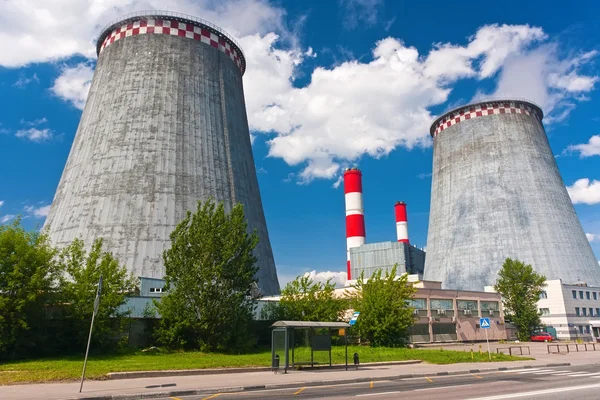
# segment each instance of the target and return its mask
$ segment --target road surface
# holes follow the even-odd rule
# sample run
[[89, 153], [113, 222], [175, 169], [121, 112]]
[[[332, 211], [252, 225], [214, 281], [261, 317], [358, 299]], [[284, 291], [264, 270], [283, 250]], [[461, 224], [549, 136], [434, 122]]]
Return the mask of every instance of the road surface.
[[421, 400], [436, 398], [447, 400], [491, 400], [514, 399], [542, 399], [547, 400], [570, 399], [600, 399], [600, 364], [549, 368], [535, 368], [455, 376], [437, 376], [389, 381], [376, 381], [363, 383], [310, 387], [302, 387], [272, 390], [259, 390], [234, 393], [216, 393], [199, 396], [167, 397], [161, 400], [247, 400], [270, 399], [332, 399], [383, 400], [403, 398]]

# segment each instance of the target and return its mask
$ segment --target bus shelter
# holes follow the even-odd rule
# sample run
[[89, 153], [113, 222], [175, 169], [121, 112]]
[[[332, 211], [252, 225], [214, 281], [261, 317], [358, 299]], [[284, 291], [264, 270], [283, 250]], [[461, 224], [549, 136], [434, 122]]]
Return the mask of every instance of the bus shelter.
[[[272, 330], [272, 367], [275, 372], [280, 368], [280, 362], [283, 361], [284, 373], [287, 373], [288, 368], [303, 364], [314, 366], [314, 351], [327, 351], [329, 354], [329, 366], [332, 366], [331, 358], [332, 332], [337, 330], [339, 335], [344, 337], [346, 371], [348, 368], [348, 334], [347, 329], [351, 326], [345, 322], [324, 322], [302, 321], [277, 321], [271, 326]], [[295, 357], [295, 351], [296, 335], [297, 331], [303, 331], [308, 334], [310, 346], [310, 362], [296, 362]]]

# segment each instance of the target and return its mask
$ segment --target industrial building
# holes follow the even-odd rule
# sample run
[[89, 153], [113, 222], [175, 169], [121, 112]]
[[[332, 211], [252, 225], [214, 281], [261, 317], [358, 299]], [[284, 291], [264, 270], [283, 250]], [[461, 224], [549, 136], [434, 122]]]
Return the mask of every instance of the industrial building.
[[[491, 325], [487, 332], [488, 340], [505, 340], [514, 336], [514, 330], [507, 327], [504, 320], [504, 313], [500, 295], [492, 292], [445, 290], [441, 288], [442, 282], [420, 280], [420, 275], [408, 275], [408, 281], [417, 288], [410, 305], [414, 308], [414, 324], [411, 328], [409, 340], [413, 343], [431, 343], [465, 341], [482, 341], [486, 339], [486, 332], [479, 327], [479, 317], [485, 317], [490, 318]], [[279, 301], [281, 296], [271, 296], [260, 299], [255, 314], [256, 318], [260, 318], [260, 311], [268, 302]], [[335, 290], [335, 295], [340, 298], [344, 297], [355, 290], [351, 285]], [[351, 316], [353, 310], [347, 310]]]
[[442, 115], [432, 124], [430, 132], [434, 142], [431, 200], [424, 279], [443, 281], [443, 287], [461, 290], [475, 290], [494, 283], [505, 259], [515, 258], [531, 265], [550, 280], [561, 279], [565, 282], [585, 281], [594, 286], [600, 286], [600, 268], [576, 214], [552, 153], [542, 122], [542, 109], [527, 101], [507, 100], [481, 102], [457, 108]]
[[79, 236], [89, 246], [95, 238], [103, 238], [106, 246], [136, 277], [159, 278], [164, 277], [163, 253], [170, 245], [169, 235], [189, 211], [196, 211], [197, 202], [211, 198], [224, 204], [228, 212], [236, 202], [243, 205], [250, 232], [256, 228], [260, 241], [255, 250], [259, 268], [257, 276], [261, 292], [266, 295], [277, 294], [280, 290], [262, 204], [251, 147], [242, 78], [247, 65], [242, 49], [231, 36], [215, 25], [194, 17], [170, 12], [132, 13], [102, 30], [97, 42], [98, 58], [88, 97], [75, 138], [45, 225], [53, 245], [66, 246]]
[[366, 280], [377, 270], [381, 269], [384, 274], [392, 269], [396, 264], [398, 276], [405, 273], [412, 274], [423, 274], [425, 262], [425, 252], [421, 249], [410, 244], [408, 233], [408, 224], [406, 203], [397, 201], [394, 207], [396, 222], [397, 242], [366, 243], [366, 235], [362, 186], [362, 172], [357, 168], [349, 168], [344, 173], [344, 184], [346, 216], [347, 260], [347, 280], [357, 279], [363, 272]]
[[545, 325], [545, 329], [559, 339], [570, 340], [581, 339], [585, 341], [600, 341], [600, 286], [589, 286], [584, 281], [571, 284], [564, 283], [560, 280], [548, 280], [546, 284], [545, 291], [541, 294], [538, 305], [542, 323]]

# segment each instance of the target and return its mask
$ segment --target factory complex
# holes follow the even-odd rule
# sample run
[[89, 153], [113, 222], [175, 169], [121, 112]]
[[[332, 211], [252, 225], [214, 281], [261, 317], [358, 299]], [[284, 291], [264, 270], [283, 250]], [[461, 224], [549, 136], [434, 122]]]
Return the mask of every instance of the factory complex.
[[[98, 59], [85, 108], [45, 225], [52, 243], [60, 248], [81, 237], [88, 246], [97, 238], [140, 280], [140, 293], [122, 307], [132, 310], [133, 318], [142, 318], [147, 304], [164, 294], [163, 251], [171, 246], [169, 236], [188, 211], [196, 211], [197, 202], [212, 199], [224, 203], [227, 212], [237, 203], [242, 203], [250, 231], [256, 230], [260, 239], [255, 251], [259, 268], [257, 275], [261, 297], [256, 315], [266, 303], [279, 300], [280, 289], [261, 198], [252, 151], [243, 87], [246, 59], [241, 47], [228, 33], [210, 23], [191, 16], [162, 11], [131, 14], [105, 27], [97, 42]], [[560, 338], [600, 338], [600, 268], [567, 192], [544, 130], [542, 109], [529, 101], [505, 99], [472, 103], [446, 112], [433, 122], [430, 132], [433, 139], [433, 166], [427, 246], [422, 249], [410, 243], [407, 204], [399, 200], [394, 205], [396, 239], [378, 243], [367, 243], [361, 170], [353, 167], [343, 171], [345, 214], [347, 283], [335, 293], [342, 297], [361, 274], [368, 279], [378, 268], [387, 271], [397, 265], [397, 274], [407, 274], [417, 290], [414, 300], [415, 323], [410, 334], [413, 342], [471, 341], [485, 339], [478, 317], [490, 317], [489, 339], [509, 339], [515, 333], [505, 321], [500, 295], [491, 289], [506, 257], [522, 260], [547, 277], [547, 290], [539, 305], [543, 323]]]

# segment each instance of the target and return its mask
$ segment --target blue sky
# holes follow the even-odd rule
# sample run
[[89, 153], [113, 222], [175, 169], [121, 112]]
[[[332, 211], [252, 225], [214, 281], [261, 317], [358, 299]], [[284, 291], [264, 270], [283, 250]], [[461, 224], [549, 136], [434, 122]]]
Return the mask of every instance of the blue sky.
[[345, 270], [344, 194], [338, 180], [344, 167], [358, 166], [363, 172], [367, 242], [395, 240], [393, 203], [399, 199], [408, 203], [410, 240], [419, 247], [426, 247], [430, 195], [432, 151], [428, 128], [434, 118], [448, 108], [488, 96], [511, 96], [531, 99], [545, 108], [544, 122], [564, 180], [596, 255], [600, 260], [600, 81], [600, 23], [597, 17], [600, 5], [592, 1], [568, 2], [530, 1], [516, 5], [504, 2], [490, 2], [472, 7], [458, 7], [456, 3], [365, 0], [296, 1], [231, 0], [222, 2], [207, 0], [105, 0], [101, 2], [86, 0], [8, 0], [0, 3], [0, 165], [0, 222], [21, 214], [30, 230], [42, 225], [60, 178], [83, 108], [95, 61], [94, 39], [106, 23], [127, 13], [147, 9], [167, 9], [191, 14], [217, 23], [240, 40], [249, 64], [244, 80], [256, 164], [270, 236], [279, 273], [283, 282], [308, 270], [335, 277]]

